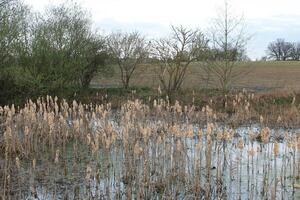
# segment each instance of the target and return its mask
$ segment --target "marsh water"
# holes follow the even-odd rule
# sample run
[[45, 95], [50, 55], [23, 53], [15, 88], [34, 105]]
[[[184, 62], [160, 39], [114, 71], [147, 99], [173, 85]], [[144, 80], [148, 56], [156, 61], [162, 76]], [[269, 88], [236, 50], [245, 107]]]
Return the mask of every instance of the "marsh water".
[[[213, 139], [211, 143], [211, 161], [207, 166], [207, 138], [198, 136], [199, 126], [193, 125], [193, 135], [189, 137], [167, 136], [162, 140], [155, 138], [150, 138], [147, 142], [140, 138], [139, 148], [141, 152], [133, 152], [137, 149], [126, 150], [122, 141], [117, 139], [115, 143], [108, 148], [100, 147], [98, 151], [92, 153], [90, 149], [77, 141], [69, 142], [63, 152], [58, 163], [53, 162], [53, 154], [44, 152], [44, 156], [36, 161], [36, 166], [32, 168], [32, 162], [24, 162], [21, 169], [17, 171], [12, 179], [16, 191], [11, 191], [13, 195], [26, 199], [139, 199], [142, 193], [144, 198], [149, 199], [205, 199], [206, 190], [209, 189], [210, 199], [220, 198], [225, 199], [300, 199], [300, 191], [295, 185], [299, 184], [299, 154], [283, 136], [299, 133], [299, 130], [291, 129], [270, 129], [271, 140], [278, 142], [278, 156], [273, 156], [274, 142], [263, 143], [257, 140], [249, 141], [249, 132], [258, 133], [261, 128], [257, 125], [239, 127], [235, 129], [233, 139], [226, 143]], [[101, 123], [93, 122], [93, 130], [101, 129]], [[160, 126], [160, 121], [148, 123], [149, 127]], [[116, 123], [112, 122], [114, 129], [122, 132], [122, 128]], [[242, 148], [236, 148], [241, 137], [244, 142]], [[206, 127], [202, 127], [203, 132], [205, 135]]]

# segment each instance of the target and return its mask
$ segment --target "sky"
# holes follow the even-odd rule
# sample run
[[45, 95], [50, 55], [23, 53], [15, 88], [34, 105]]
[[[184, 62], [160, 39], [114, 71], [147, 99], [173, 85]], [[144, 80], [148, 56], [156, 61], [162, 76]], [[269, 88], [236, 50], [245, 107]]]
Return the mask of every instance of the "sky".
[[[224, 4], [224, 0], [77, 0], [84, 8], [91, 12], [92, 17], [95, 27], [102, 31], [107, 33], [120, 30], [127, 31], [139, 31], [151, 38], [162, 37], [170, 33], [170, 25], [181, 25], [191, 28], [198, 28], [204, 32], [208, 32], [212, 19], [216, 17]], [[247, 54], [252, 60], [259, 59], [266, 54], [265, 50], [269, 42], [276, 40], [278, 38], [283, 38], [287, 41], [296, 42], [300, 41], [300, 0], [229, 0], [233, 14], [237, 16], [243, 16], [245, 20], [246, 32], [252, 38], [248, 41], [247, 48]], [[46, 6], [60, 4], [64, 0], [23, 0], [28, 4], [36, 11], [42, 11]]]

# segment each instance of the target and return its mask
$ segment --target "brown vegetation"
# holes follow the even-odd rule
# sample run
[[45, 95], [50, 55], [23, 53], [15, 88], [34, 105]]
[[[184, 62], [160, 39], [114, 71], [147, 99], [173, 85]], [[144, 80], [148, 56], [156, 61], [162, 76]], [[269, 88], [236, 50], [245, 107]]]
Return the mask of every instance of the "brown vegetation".
[[[299, 178], [299, 146], [300, 138], [297, 130], [280, 130], [280, 124], [288, 123], [285, 116], [277, 116], [278, 127], [269, 130], [267, 116], [260, 116], [260, 122], [251, 121], [252, 116], [259, 115], [252, 106], [255, 95], [244, 92], [227, 99], [224, 106], [233, 112], [229, 115], [217, 112], [213, 109], [214, 101], [200, 109], [192, 105], [182, 105], [177, 101], [172, 105], [168, 99], [149, 99], [144, 102], [137, 100], [124, 102], [120, 108], [112, 111], [110, 102], [103, 104], [83, 104], [73, 101], [70, 105], [64, 100], [48, 97], [38, 99], [35, 103], [29, 100], [22, 109], [13, 106], [0, 108], [1, 124], [3, 132], [0, 136], [1, 154], [1, 167], [0, 182], [2, 186], [0, 192], [2, 199], [18, 199], [27, 198], [54, 199], [58, 198], [89, 199], [98, 198], [112, 199], [132, 198], [139, 199], [159, 198], [168, 199], [188, 198], [207, 199], [257, 199], [296, 198]], [[299, 117], [299, 108], [292, 99], [290, 111]], [[251, 123], [241, 130], [234, 125], [238, 121]]]

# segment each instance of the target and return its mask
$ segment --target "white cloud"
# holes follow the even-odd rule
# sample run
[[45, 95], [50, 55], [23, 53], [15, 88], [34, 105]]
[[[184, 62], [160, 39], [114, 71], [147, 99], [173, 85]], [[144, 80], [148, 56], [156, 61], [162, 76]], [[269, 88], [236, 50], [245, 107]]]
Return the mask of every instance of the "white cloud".
[[[113, 20], [125, 23], [139, 22], [165, 24], [185, 24], [193, 26], [206, 24], [209, 18], [216, 16], [217, 8], [223, 5], [224, 0], [78, 0], [81, 4], [92, 12], [94, 20], [97, 22], [107, 19], [113, 19]], [[295, 15], [299, 13], [300, 1], [298, 0], [230, 0], [231, 4], [235, 11], [240, 14], [243, 13], [247, 19], [253, 19], [266, 18], [278, 15]], [[62, 0], [24, 0], [28, 3], [40, 11], [46, 4], [56, 4], [64, 1]]]

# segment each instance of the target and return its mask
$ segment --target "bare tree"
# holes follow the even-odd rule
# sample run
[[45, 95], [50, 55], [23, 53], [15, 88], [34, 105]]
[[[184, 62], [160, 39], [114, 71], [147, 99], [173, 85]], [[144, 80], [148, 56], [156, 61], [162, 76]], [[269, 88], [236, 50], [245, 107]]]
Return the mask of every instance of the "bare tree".
[[282, 60], [285, 61], [289, 59], [290, 57], [291, 59], [291, 56], [293, 48], [293, 44], [289, 42], [284, 42], [283, 46], [282, 47]]
[[291, 52], [291, 56], [292, 60], [299, 61], [300, 59], [300, 42], [296, 43], [293, 43], [293, 46]]
[[210, 83], [216, 85], [224, 91], [224, 92], [228, 90], [236, 79], [247, 73], [248, 70], [242, 70], [238, 68], [238, 61], [245, 57], [245, 49], [247, 42], [250, 38], [245, 32], [245, 22], [243, 16], [239, 17], [234, 15], [229, 4], [227, 0], [224, 0], [224, 7], [215, 20], [214, 18], [212, 25], [210, 29], [211, 33], [211, 44], [210, 42], [211, 49], [206, 63], [202, 65], [202, 67], [207, 76], [206, 75], [207, 80], [210, 80]]
[[270, 43], [267, 48], [267, 53], [270, 59], [275, 59], [278, 61], [283, 61], [288, 60], [291, 56], [294, 48], [292, 43], [288, 42], [287, 42], [283, 39], [278, 39], [275, 41]]
[[192, 62], [197, 61], [202, 57], [204, 53], [207, 48], [208, 41], [205, 37], [204, 34], [197, 30], [188, 29], [181, 26], [178, 27], [172, 26], [172, 35], [168, 38], [159, 39], [154, 41], [153, 48], [153, 54], [159, 61], [159, 69], [157, 73], [159, 79], [164, 91], [170, 95], [174, 92], [180, 89], [185, 77], [188, 68]]
[[117, 32], [119, 33], [113, 33], [109, 36], [107, 40], [109, 51], [111, 55], [115, 60], [120, 68], [121, 74], [121, 80], [124, 88], [128, 88], [130, 80], [133, 74], [136, 69], [144, 60], [148, 56], [149, 44], [146, 40], [144, 36], [142, 36], [139, 32], [135, 32], [127, 33]]

